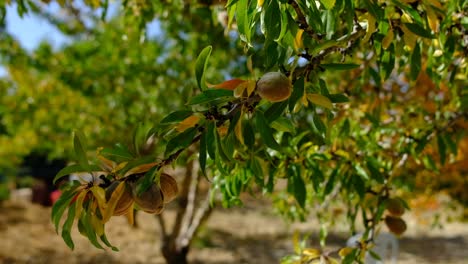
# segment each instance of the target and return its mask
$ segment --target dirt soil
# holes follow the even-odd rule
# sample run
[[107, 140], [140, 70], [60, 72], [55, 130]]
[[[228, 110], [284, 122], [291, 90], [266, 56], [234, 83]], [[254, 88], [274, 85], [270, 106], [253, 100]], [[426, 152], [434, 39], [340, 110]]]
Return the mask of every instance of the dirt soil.
[[[136, 215], [140, 228], [131, 228], [124, 217], [113, 217], [106, 228], [109, 240], [121, 250], [117, 252], [96, 249], [75, 230], [72, 234], [75, 242], [75, 250], [71, 251], [55, 232], [50, 221], [50, 209], [22, 201], [7, 201], [0, 208], [0, 263], [112, 263], [165, 263], [159, 251], [160, 244], [159, 227], [154, 216], [142, 213]], [[294, 230], [311, 234], [310, 243], [317, 242], [318, 224], [314, 221], [298, 224], [287, 224], [279, 217], [272, 214], [267, 205], [261, 204], [243, 208], [215, 210], [205, 227], [201, 230], [199, 238], [195, 241], [189, 256], [190, 262], [203, 264], [278, 263], [283, 256], [293, 253], [291, 237]], [[407, 219], [409, 230], [400, 240], [400, 251], [398, 263], [407, 264], [439, 263], [456, 264], [468, 263], [468, 224], [456, 223], [445, 224], [443, 229], [433, 230], [412, 219]], [[335, 229], [329, 236], [328, 247], [334, 249], [344, 245], [346, 238], [345, 227]], [[170, 208], [164, 212], [169, 222], [174, 213]]]

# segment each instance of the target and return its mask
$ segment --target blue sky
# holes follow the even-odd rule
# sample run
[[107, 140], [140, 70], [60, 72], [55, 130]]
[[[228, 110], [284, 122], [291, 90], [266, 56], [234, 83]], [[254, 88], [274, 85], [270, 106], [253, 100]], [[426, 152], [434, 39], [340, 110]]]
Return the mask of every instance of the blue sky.
[[[40, 42], [45, 40], [52, 44], [55, 49], [71, 41], [70, 39], [65, 36], [53, 26], [45, 20], [30, 13], [25, 14], [20, 18], [16, 9], [16, 4], [12, 5], [7, 7], [7, 14], [6, 18], [7, 26], [7, 31], [15, 37], [21, 44], [25, 48], [29, 51], [32, 51]], [[156, 36], [160, 34], [160, 23], [156, 20], [148, 25], [147, 30], [149, 36]], [[53, 12], [59, 12], [60, 8], [56, 2], [51, 2], [47, 7], [48, 11]], [[118, 3], [113, 3], [109, 8], [108, 17], [117, 12]], [[5, 76], [6, 74], [5, 69], [0, 65], [0, 76]]]

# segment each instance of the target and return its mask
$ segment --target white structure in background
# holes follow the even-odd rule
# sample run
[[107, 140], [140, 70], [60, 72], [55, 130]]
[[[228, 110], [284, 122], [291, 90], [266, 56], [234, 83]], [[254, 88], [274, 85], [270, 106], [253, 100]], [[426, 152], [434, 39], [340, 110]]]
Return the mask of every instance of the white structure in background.
[[[387, 263], [396, 264], [399, 252], [399, 246], [397, 238], [393, 234], [387, 233], [381, 233], [374, 238], [375, 246], [371, 250], [377, 254], [382, 260], [378, 260], [372, 257], [372, 255], [367, 252], [366, 254], [364, 263], [369, 264], [380, 264]], [[353, 236], [348, 239], [346, 245], [349, 247], [358, 247], [362, 236], [362, 232]]]

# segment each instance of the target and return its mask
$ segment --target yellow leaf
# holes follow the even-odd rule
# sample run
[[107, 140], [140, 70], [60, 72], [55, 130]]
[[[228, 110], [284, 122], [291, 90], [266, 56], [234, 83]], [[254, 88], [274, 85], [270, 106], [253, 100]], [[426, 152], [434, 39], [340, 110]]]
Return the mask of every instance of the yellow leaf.
[[97, 158], [100, 160], [102, 165], [101, 166], [104, 170], [109, 171], [111, 171], [116, 165], [116, 163], [115, 162], [108, 159], [98, 153]]
[[103, 214], [106, 210], [107, 205], [105, 197], [105, 193], [104, 189], [96, 185], [95, 185], [89, 189], [92, 191], [94, 197], [95, 197], [99, 207], [101, 214]]
[[181, 133], [182, 131], [183, 133], [186, 129], [194, 127], [199, 122], [200, 118], [199, 116], [195, 115], [191, 115], [182, 121], [176, 126], [176, 130]]
[[261, 8], [263, 6], [264, 2], [264, 0], [258, 0], [257, 3], [257, 8]]
[[107, 204], [107, 208], [103, 214], [103, 223], [106, 223], [110, 218], [113, 214], [115, 210], [115, 208], [125, 189], [125, 181], [123, 181], [119, 183], [119, 184], [112, 193], [110, 198]]
[[240, 79], [235, 78], [237, 79], [232, 79], [219, 84], [208, 84], [207, 82], [207, 87], [211, 88], [215, 88], [229, 90], [233, 90], [241, 84], [248, 81]]
[[294, 46], [296, 50], [300, 49], [304, 47], [303, 44], [302, 36], [304, 31], [305, 30], [299, 29], [296, 34], [294, 41]]
[[353, 248], [349, 247], [345, 247], [341, 249], [340, 249], [338, 253], [340, 257], [344, 258], [349, 254], [352, 252]]
[[432, 7], [428, 6], [426, 8], [427, 16], [429, 24], [429, 26], [433, 32], [437, 33], [439, 30], [439, 21], [435, 12]]
[[104, 233], [104, 227], [103, 223], [95, 214], [91, 214], [91, 224], [93, 228], [98, 236], [102, 236]]
[[304, 93], [304, 94], [301, 99], [302, 103], [304, 106], [305, 107], [309, 106], [308, 105], [307, 94]]
[[243, 146], [244, 142], [244, 141], [242, 133], [242, 119], [243, 113], [241, 109], [241, 119], [240, 117], [234, 129], [235, 135], [239, 141]]
[[329, 98], [319, 94], [307, 94], [307, 96], [308, 100], [312, 103], [326, 108], [331, 109], [333, 108], [333, 105]]
[[134, 224], [134, 203], [132, 203], [132, 204], [127, 211], [126, 215], [128, 223], [129, 223], [129, 225], [133, 226]]
[[367, 25], [366, 34], [363, 40], [363, 42], [367, 42], [371, 39], [370, 38], [375, 31], [376, 29], [376, 21], [375, 17], [374, 17], [369, 13], [367, 13]]
[[307, 248], [302, 251], [302, 254], [309, 257], [313, 259], [320, 257], [321, 253], [320, 250], [313, 248]]
[[130, 175], [143, 173], [148, 171], [159, 163], [155, 162], [152, 162], [154, 163], [143, 164], [135, 167], [131, 169], [125, 173], [124, 177], [126, 177]]
[[382, 46], [385, 50], [389, 47], [392, 42], [394, 38], [394, 33], [392, 28], [391, 27], [387, 33], [387, 35], [383, 38], [382, 42]]
[[[256, 85], [256, 81], [250, 80], [242, 83], [234, 89], [234, 95], [236, 98], [245, 97], [249, 97], [255, 89]], [[247, 90], [247, 92], [245, 95], [245, 91]]]
[[83, 203], [86, 196], [88, 192], [88, 190], [83, 190], [77, 197], [75, 203], [75, 219], [79, 219], [81, 216], [82, 211], [83, 207]]
[[404, 25], [403, 24], [401, 28], [403, 32], [403, 37], [405, 44], [409, 49], [411, 51], [413, 50], [416, 44], [418, 37], [413, 33]]
[[119, 163], [112, 171], [112, 173], [116, 173], [122, 169], [126, 166], [128, 162], [121, 162], [123, 163]]
[[440, 9], [443, 9], [443, 5], [442, 7], [440, 0], [426, 0], [429, 4], [434, 6]]
[[293, 243], [294, 251], [298, 254], [300, 254], [301, 248], [299, 238], [300, 240], [299, 236], [299, 232], [296, 230], [293, 235]]

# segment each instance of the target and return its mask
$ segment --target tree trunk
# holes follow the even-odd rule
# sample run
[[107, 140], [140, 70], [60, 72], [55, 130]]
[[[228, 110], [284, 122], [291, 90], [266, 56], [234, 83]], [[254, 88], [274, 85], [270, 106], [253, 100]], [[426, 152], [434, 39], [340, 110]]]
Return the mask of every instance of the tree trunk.
[[186, 264], [188, 263], [187, 256], [189, 251], [189, 247], [187, 246], [180, 248], [181, 249], [176, 248], [175, 244], [168, 241], [162, 245], [162, 246], [161, 250], [167, 264]]

